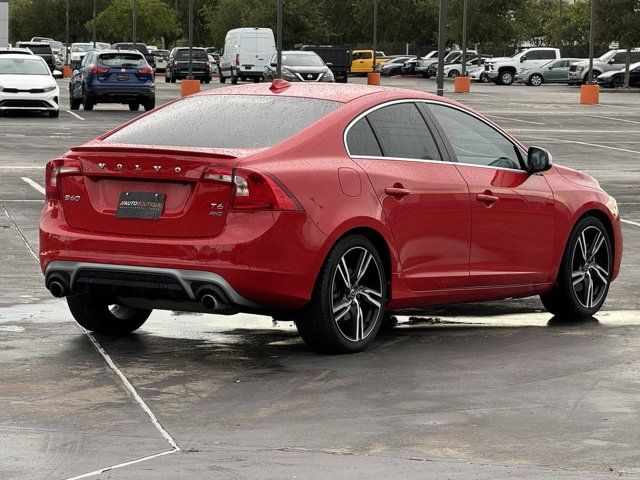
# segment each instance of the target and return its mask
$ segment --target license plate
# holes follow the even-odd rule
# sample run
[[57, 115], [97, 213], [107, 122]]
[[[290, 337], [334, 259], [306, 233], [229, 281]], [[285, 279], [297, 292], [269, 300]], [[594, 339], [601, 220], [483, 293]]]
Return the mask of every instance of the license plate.
[[159, 219], [165, 204], [165, 194], [161, 193], [139, 192], [121, 192], [115, 216], [118, 218], [130, 218], [154, 220]]
[[128, 80], [129, 77], [128, 74], [124, 73], [124, 74], [121, 73], [117, 75], [117, 79], [120, 81], [124, 81]]

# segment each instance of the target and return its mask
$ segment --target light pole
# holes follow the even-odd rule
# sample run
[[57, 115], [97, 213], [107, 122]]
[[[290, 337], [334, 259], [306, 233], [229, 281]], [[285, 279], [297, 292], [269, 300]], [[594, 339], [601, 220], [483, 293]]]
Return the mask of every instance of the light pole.
[[189, 54], [188, 61], [188, 75], [187, 80], [193, 80], [192, 64], [193, 34], [193, 0], [189, 0], [188, 9], [188, 45], [189, 49], [188, 54]]
[[467, 42], [467, 14], [468, 0], [463, 0], [463, 19], [462, 42], [462, 59], [461, 76], [466, 76], [466, 64]]
[[277, 53], [276, 78], [282, 78], [282, 45], [283, 23], [283, 0], [277, 0], [277, 31], [276, 33]]
[[132, 0], [132, 41], [134, 45], [134, 49], [137, 39], [137, 34], [136, 30], [137, 24], [137, 0]]
[[377, 0], [373, 0], [373, 41], [372, 45], [373, 51], [373, 70], [374, 72], [376, 67], [376, 63], [377, 55], [376, 57], [377, 43], [377, 19], [378, 13], [377, 4]]
[[593, 83], [593, 65], [594, 53], [595, 31], [595, 0], [591, 0], [590, 23], [590, 32], [589, 55], [589, 62], [588, 83], [591, 84]]
[[560, 1], [559, 6], [559, 10], [558, 31], [558, 48], [562, 50], [562, 33], [563, 11], [563, 6], [564, 0], [558, 0]]
[[437, 82], [437, 95], [443, 96], [444, 92], [444, 60], [445, 52], [446, 30], [446, 16], [447, 0], [440, 0], [439, 13], [439, 29], [438, 52]]
[[95, 50], [96, 46], [96, 0], [93, 0], [93, 14], [92, 31], [92, 35], [93, 47]]
[[66, 0], [65, 25], [66, 24], [66, 63], [68, 66], [69, 62], [69, 14], [70, 16], [69, 9], [69, 0]]

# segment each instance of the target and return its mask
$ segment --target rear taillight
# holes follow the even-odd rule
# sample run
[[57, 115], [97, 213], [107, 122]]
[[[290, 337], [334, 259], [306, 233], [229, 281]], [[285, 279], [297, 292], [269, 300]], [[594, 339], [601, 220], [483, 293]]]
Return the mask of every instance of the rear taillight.
[[149, 66], [144, 66], [140, 68], [139, 67], [138, 72], [141, 74], [151, 74], [153, 73], [153, 69]]
[[46, 166], [45, 176], [46, 194], [46, 198], [51, 200], [60, 199], [61, 197], [61, 187], [60, 183], [62, 177], [67, 176], [82, 175], [82, 170], [80, 162], [76, 160], [60, 159], [56, 159], [48, 162]]
[[172, 67], [175, 67], [173, 68], [177, 67], [177, 62], [175, 59], [172, 63]]
[[235, 59], [235, 63], [236, 67], [239, 67], [240, 65], [240, 58], [239, 54], [236, 54]]
[[302, 210], [301, 206], [293, 196], [286, 188], [268, 174], [246, 169], [231, 169], [224, 167], [210, 167], [204, 170], [202, 180], [207, 181], [231, 184], [232, 190], [230, 210]]
[[107, 72], [107, 68], [105, 67], [100, 66], [96, 65], [92, 65], [89, 72], [99, 74], [104, 74]]

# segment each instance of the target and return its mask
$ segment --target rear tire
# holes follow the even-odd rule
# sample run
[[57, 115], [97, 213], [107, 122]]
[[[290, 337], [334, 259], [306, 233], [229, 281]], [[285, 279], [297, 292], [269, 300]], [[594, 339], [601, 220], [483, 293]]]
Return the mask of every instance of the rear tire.
[[226, 78], [221, 70], [219, 70], [219, 80], [221, 84], [225, 84], [226, 82]]
[[590, 317], [599, 311], [605, 300], [609, 289], [612, 264], [612, 252], [610, 238], [606, 228], [599, 219], [587, 216], [582, 218], [575, 226], [568, 240], [555, 284], [549, 293], [541, 295], [542, 303], [549, 312], [558, 317], [565, 319], [580, 319]]
[[81, 99], [76, 99], [74, 98], [72, 93], [70, 89], [70, 109], [73, 110], [79, 110], [81, 103]]
[[384, 267], [380, 255], [370, 240], [361, 235], [353, 234], [345, 237], [338, 241], [329, 254], [319, 274], [310, 303], [299, 315], [295, 323], [301, 336], [310, 348], [321, 352], [350, 353], [361, 351], [371, 343], [379, 331], [383, 318], [387, 295], [387, 285]]
[[118, 304], [114, 304], [104, 299], [87, 294], [82, 294], [67, 297], [67, 302], [70, 310], [74, 318], [80, 326], [92, 332], [119, 335], [129, 334], [142, 326], [151, 314], [152, 310], [140, 309]]
[[93, 100], [90, 98], [86, 92], [84, 92], [82, 102], [83, 106], [83, 110], [88, 111], [89, 111], [93, 110], [94, 104]]
[[138, 102], [131, 102], [128, 104], [130, 112], [131, 111], [138, 111], [140, 106], [140, 103]]
[[146, 112], [154, 109], [155, 107], [155, 98], [153, 98], [144, 102], [143, 101], [143, 106]]
[[48, 116], [52, 118], [56, 118], [59, 117], [59, 110], [54, 110], [56, 111], [48, 111]]
[[170, 81], [169, 72], [165, 71], [165, 83], [170, 83]]

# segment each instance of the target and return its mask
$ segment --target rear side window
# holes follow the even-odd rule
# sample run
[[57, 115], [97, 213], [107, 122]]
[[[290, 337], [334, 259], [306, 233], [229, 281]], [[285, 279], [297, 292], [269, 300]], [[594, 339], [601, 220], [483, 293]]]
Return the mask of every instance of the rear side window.
[[391, 157], [413, 159], [436, 160], [441, 159], [433, 137], [415, 104], [411, 103], [400, 103], [381, 108], [370, 113], [367, 117], [385, 157]]
[[50, 45], [29, 45], [25, 48], [27, 48], [37, 55], [44, 55], [49, 54], [49, 56], [52, 52]]
[[146, 60], [142, 56], [137, 54], [121, 53], [109, 53], [107, 54], [101, 54], [98, 59], [101, 64], [109, 66], [123, 66], [138, 67], [146, 65]]
[[180, 100], [143, 117], [119, 130], [105, 139], [106, 142], [145, 145], [211, 148], [264, 148], [272, 146], [287, 139], [341, 106], [339, 102], [306, 98], [271, 96], [233, 95], [197, 95]]
[[378, 157], [382, 156], [382, 152], [368, 120], [364, 117], [356, 122], [348, 131], [346, 140], [349, 154], [353, 156], [374, 156]]
[[635, 63], [639, 61], [640, 61], [640, 51], [634, 51], [636, 52], [631, 52], [630, 59], [631, 57], [631, 62], [629, 63]]

